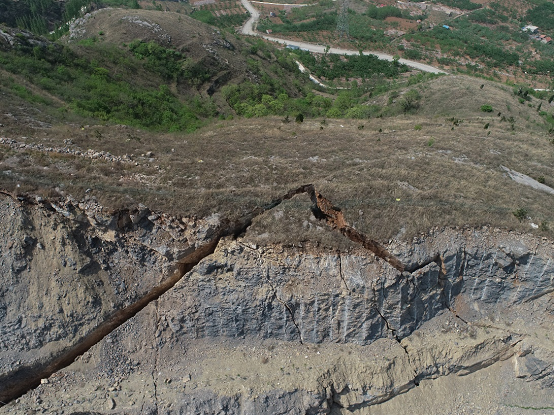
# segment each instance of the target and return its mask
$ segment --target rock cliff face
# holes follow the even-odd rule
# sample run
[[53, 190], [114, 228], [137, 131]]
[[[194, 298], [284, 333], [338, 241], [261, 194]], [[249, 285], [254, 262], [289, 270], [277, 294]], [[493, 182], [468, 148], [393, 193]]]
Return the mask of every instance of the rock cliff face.
[[[502, 374], [502, 381], [481, 388], [464, 408], [444, 405], [444, 414], [468, 409], [468, 413], [524, 413], [531, 408], [554, 408], [554, 349], [550, 338], [554, 320], [554, 243], [544, 239], [492, 229], [437, 229], [410, 242], [393, 242], [374, 253], [362, 247], [345, 253], [306, 246], [254, 245], [247, 236], [221, 238], [216, 249], [160, 297], [156, 297], [111, 333], [106, 332], [70, 366], [58, 369], [39, 386], [0, 409], [7, 412], [90, 413], [237, 414], [414, 413], [395, 404], [401, 400], [422, 406], [427, 398], [439, 402], [431, 385], [455, 384], [457, 377]], [[4, 197], [0, 206], [2, 271], [0, 306], [0, 400], [17, 398], [10, 394], [33, 368], [47, 366], [119, 310], [132, 304], [175, 272], [175, 262], [214, 238], [220, 225], [218, 217], [197, 221], [163, 217], [143, 207], [133, 212], [105, 213], [93, 200], [61, 203], [31, 202]], [[486, 406], [471, 412], [468, 408], [477, 402]], [[346, 225], [330, 222], [343, 233]], [[533, 384], [533, 395], [525, 392]]]
[[19, 199], [4, 195], [1, 202], [0, 219], [3, 237], [0, 242], [1, 267], [0, 310], [0, 372], [0, 401], [7, 401], [11, 394], [10, 390], [20, 381], [9, 380], [20, 370], [22, 379], [28, 377], [27, 372], [41, 370], [69, 348], [82, 341], [85, 336], [119, 310], [138, 300], [175, 269], [175, 257], [182, 257], [195, 248], [195, 241], [199, 243], [210, 234], [210, 219], [197, 227], [194, 221], [186, 225], [152, 213], [143, 206], [133, 212], [106, 212], [92, 199], [78, 203], [70, 199], [58, 202]]
[[277, 247], [251, 247], [238, 241], [227, 241], [166, 297], [170, 307], [166, 311], [173, 333], [186, 339], [223, 336], [228, 337], [252, 336], [309, 343], [349, 343], [368, 345], [380, 338], [405, 338], [423, 323], [445, 311], [450, 311], [465, 320], [504, 314], [506, 310], [540, 297], [553, 291], [554, 262], [551, 243], [506, 233], [468, 230], [464, 231], [447, 231], [395, 249], [399, 253], [403, 250], [405, 259], [422, 263], [433, 261], [413, 272], [399, 272], [383, 261], [362, 251], [348, 254], [294, 250]]

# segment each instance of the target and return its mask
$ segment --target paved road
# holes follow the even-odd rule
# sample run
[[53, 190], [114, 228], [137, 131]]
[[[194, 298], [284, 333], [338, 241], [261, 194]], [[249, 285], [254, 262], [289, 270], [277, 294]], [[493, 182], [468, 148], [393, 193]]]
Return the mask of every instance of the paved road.
[[[303, 42], [282, 39], [261, 34], [255, 30], [255, 25], [259, 19], [260, 15], [248, 0], [241, 0], [242, 5], [246, 8], [251, 15], [249, 19], [244, 25], [241, 30], [244, 35], [258, 36], [268, 40], [282, 44], [297, 46], [302, 49], [318, 53], [325, 53], [326, 46]], [[399, 62], [413, 68], [426, 72], [439, 74], [440, 73], [448, 73], [436, 67], [413, 61], [400, 58]], [[328, 51], [328, 53], [344, 55], [358, 55], [359, 51], [331, 47]], [[363, 51], [363, 55], [374, 55], [381, 59], [389, 61], [393, 61], [393, 56], [385, 53], [374, 51]]]

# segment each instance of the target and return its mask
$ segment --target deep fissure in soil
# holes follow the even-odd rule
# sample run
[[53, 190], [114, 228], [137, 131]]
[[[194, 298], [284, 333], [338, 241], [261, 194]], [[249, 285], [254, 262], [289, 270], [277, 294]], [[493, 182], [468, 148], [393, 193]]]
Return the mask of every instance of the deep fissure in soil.
[[[177, 270], [157, 286], [151, 289], [148, 293], [132, 304], [114, 312], [104, 321], [83, 337], [74, 345], [60, 351], [52, 358], [47, 361], [40, 361], [20, 367], [10, 372], [0, 376], [0, 406], [18, 398], [41, 383], [41, 379], [47, 378], [56, 372], [68, 366], [78, 357], [87, 351], [110, 333], [135, 315], [170, 289], [202, 260], [213, 253], [221, 239], [228, 236], [232, 236], [236, 238], [245, 232], [251, 224], [254, 218], [299, 194], [307, 193], [313, 203], [312, 210], [318, 219], [323, 220], [332, 228], [337, 230], [346, 237], [362, 246], [387, 262], [402, 273], [406, 267], [380, 244], [348, 225], [341, 210], [335, 206], [318, 192], [311, 183], [292, 190], [263, 207], [258, 207], [248, 214], [233, 222], [228, 221], [221, 225], [215, 236], [208, 242], [177, 262]], [[37, 203], [26, 197], [18, 197], [6, 192], [0, 192], [13, 198], [20, 203]], [[284, 303], [296, 327], [300, 331], [294, 319], [294, 314], [288, 304]]]

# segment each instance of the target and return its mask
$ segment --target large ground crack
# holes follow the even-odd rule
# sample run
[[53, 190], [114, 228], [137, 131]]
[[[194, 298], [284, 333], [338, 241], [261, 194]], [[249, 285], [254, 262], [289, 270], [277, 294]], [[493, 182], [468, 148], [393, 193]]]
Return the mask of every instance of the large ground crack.
[[[38, 386], [41, 380], [66, 367], [105, 337], [171, 288], [187, 273], [193, 269], [199, 262], [213, 253], [221, 239], [228, 236], [237, 237], [245, 232], [252, 222], [254, 218], [299, 194], [307, 193], [313, 202], [312, 210], [315, 216], [354, 242], [358, 243], [401, 272], [405, 269], [404, 265], [380, 244], [348, 225], [341, 210], [333, 205], [330, 201], [317, 192], [312, 184], [307, 184], [291, 190], [284, 195], [265, 206], [258, 207], [246, 215], [234, 221], [223, 221], [212, 239], [185, 257], [178, 260], [176, 270], [172, 275], [168, 277], [138, 300], [130, 305], [114, 312], [95, 328], [81, 338], [73, 345], [59, 351], [49, 358], [38, 361], [28, 365], [21, 366], [10, 372], [0, 376], [0, 406], [21, 396], [29, 390]], [[2, 192], [20, 203], [28, 203], [37, 204], [29, 197], [22, 197]], [[293, 322], [298, 330], [302, 343], [301, 332], [295, 320], [293, 311], [289, 305], [277, 297], [278, 301], [282, 302], [290, 314]]]
[[361, 245], [366, 249], [372, 252], [378, 257], [384, 260], [401, 272], [405, 271], [405, 266], [394, 256], [390, 253], [379, 243], [371, 239], [358, 231], [347, 223], [341, 210], [333, 205], [331, 202], [316, 191], [313, 185], [305, 185], [305, 191], [310, 197], [314, 205], [312, 210], [316, 218], [325, 220], [328, 225], [337, 230], [346, 237], [352, 241]]
[[398, 343], [402, 348], [407, 356], [410, 365], [414, 371], [414, 375], [413, 382], [415, 386], [419, 386], [420, 381], [420, 377], [416, 370], [412, 364], [410, 355], [406, 345], [402, 343], [402, 341], [397, 334], [395, 329], [391, 326], [387, 319], [381, 311], [377, 308], [375, 309], [384, 322], [386, 327], [391, 333], [393, 337]]

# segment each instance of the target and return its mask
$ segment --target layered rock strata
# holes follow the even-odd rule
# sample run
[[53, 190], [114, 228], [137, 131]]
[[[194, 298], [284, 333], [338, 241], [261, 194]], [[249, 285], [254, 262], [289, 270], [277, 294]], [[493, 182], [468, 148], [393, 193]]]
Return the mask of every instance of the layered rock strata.
[[[216, 249], [168, 291], [83, 354], [78, 360], [0, 411], [19, 413], [37, 410], [53, 413], [235, 413], [239, 414], [310, 413], [369, 413], [399, 395], [414, 396], [410, 391], [431, 379], [452, 375], [469, 375], [508, 366], [515, 407], [554, 407], [552, 400], [554, 350], [549, 339], [554, 313], [554, 245], [546, 239], [487, 228], [436, 230], [407, 243], [394, 242], [375, 252], [362, 248], [347, 252], [338, 252], [311, 247], [295, 248], [278, 245], [253, 245], [247, 236], [221, 238]], [[102, 322], [114, 310], [132, 303], [175, 269], [175, 260], [212, 239], [221, 229], [217, 216], [195, 224], [157, 215], [145, 209], [103, 215], [93, 201], [31, 204], [7, 197], [2, 200], [1, 219], [6, 238], [2, 238], [2, 292], [0, 308], [0, 366], [7, 386], [13, 371], [63, 350]], [[534, 402], [518, 402], [527, 383], [533, 383], [540, 392]]]

